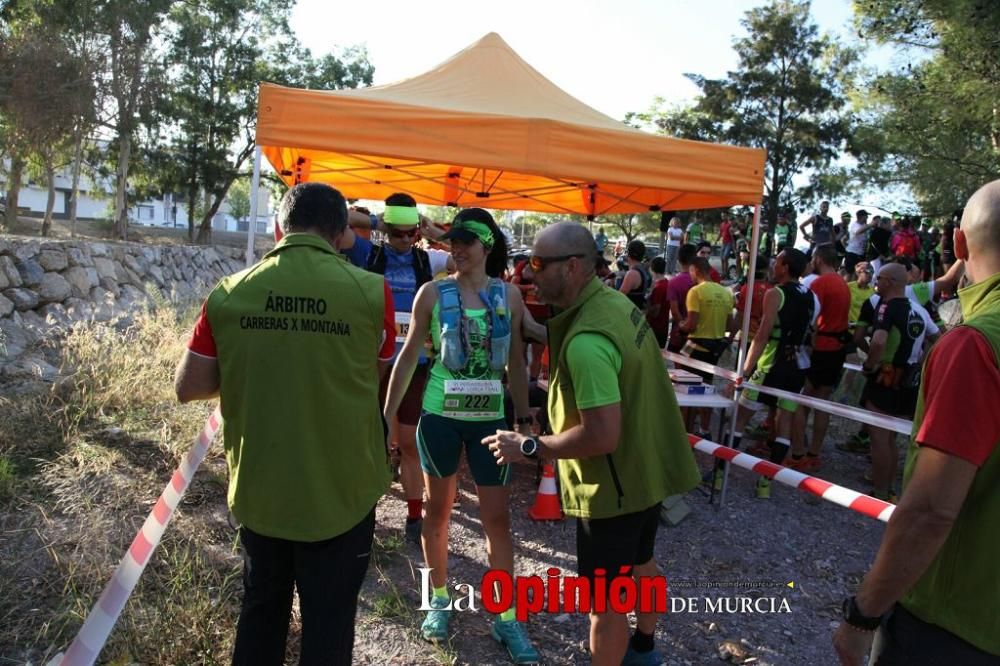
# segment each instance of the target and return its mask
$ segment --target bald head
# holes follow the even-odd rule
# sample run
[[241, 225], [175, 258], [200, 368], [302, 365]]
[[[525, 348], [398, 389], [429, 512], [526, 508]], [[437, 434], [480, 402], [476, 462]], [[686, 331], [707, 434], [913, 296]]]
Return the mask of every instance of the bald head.
[[549, 226], [540, 231], [535, 237], [534, 248], [535, 253], [542, 256], [570, 255], [577, 254], [582, 255], [581, 264], [591, 267], [591, 274], [596, 263], [597, 256], [595, 240], [589, 231], [583, 226], [574, 222], [561, 222]]
[[878, 291], [881, 297], [887, 299], [902, 296], [908, 281], [908, 274], [904, 266], [896, 263], [884, 265], [879, 272], [876, 285]]
[[966, 237], [970, 253], [977, 254], [1000, 254], [1000, 180], [995, 180], [985, 185], [975, 192], [969, 200], [964, 210], [961, 221], [961, 228]]

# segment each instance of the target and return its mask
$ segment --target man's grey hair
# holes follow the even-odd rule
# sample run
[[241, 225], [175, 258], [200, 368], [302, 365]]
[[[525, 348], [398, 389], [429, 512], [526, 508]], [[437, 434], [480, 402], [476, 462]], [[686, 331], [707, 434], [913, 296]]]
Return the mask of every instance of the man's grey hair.
[[592, 275], [595, 271], [597, 256], [596, 243], [592, 234], [583, 225], [573, 222], [561, 222], [549, 227], [556, 243], [564, 251], [560, 254], [578, 254], [582, 255], [581, 261]]

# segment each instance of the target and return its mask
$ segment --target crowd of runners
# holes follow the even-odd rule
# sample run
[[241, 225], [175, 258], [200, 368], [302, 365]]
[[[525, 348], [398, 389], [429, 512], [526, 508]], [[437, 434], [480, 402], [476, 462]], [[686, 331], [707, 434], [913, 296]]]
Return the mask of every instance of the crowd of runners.
[[[864, 387], [853, 399], [866, 410], [910, 419], [915, 411], [922, 363], [928, 350], [944, 329], [937, 306], [954, 297], [963, 282], [964, 265], [954, 254], [954, 235], [963, 211], [958, 211], [937, 229], [931, 219], [895, 214], [869, 218], [868, 211], [844, 212], [838, 224], [829, 215], [829, 202], [823, 201], [817, 211], [797, 227], [809, 245], [805, 252], [794, 247], [795, 234], [786, 214], [778, 213], [772, 231], [761, 235], [752, 294], [748, 294], [749, 214], [722, 212], [715, 246], [697, 215], [685, 226], [677, 216], [670, 221], [663, 255], [644, 262], [649, 248], [640, 240], [621, 247], [617, 273], [606, 269], [606, 283], [628, 295], [645, 314], [662, 348], [713, 364], [737, 344], [745, 308], [750, 307], [749, 350], [741, 372], [751, 383], [829, 400], [844, 377], [845, 362], [863, 363]], [[829, 416], [820, 410], [814, 414], [811, 434], [807, 429], [809, 407], [749, 390], [742, 392], [733, 445], [739, 447], [745, 434], [764, 441], [752, 451], [803, 472], [820, 472]], [[872, 467], [867, 479], [876, 498], [894, 499], [897, 452], [892, 431], [865, 426], [839, 448], [871, 456]], [[751, 431], [747, 429], [756, 412], [767, 410], [767, 417]], [[708, 409], [699, 414], [702, 437], [708, 437]], [[758, 497], [769, 497], [769, 480], [758, 481]], [[711, 263], [718, 249], [718, 271]], [[712, 384], [711, 373], [700, 373]]]
[[[489, 567], [512, 577], [516, 570], [510, 524], [510, 485], [515, 464], [557, 460], [563, 511], [577, 522], [577, 575], [602, 599], [615, 579], [648, 579], [660, 573], [653, 555], [662, 500], [719, 477], [701, 478], [661, 356], [664, 348], [716, 365], [741, 334], [742, 313], [749, 310], [748, 353], [739, 372], [753, 384], [825, 398], [839, 385], [847, 358], [857, 353], [865, 380], [860, 404], [870, 411], [917, 419], [904, 476], [908, 483], [871, 573], [844, 605], [844, 622], [833, 638], [843, 664], [860, 664], [880, 626], [882, 664], [929, 663], [945, 654], [958, 664], [998, 663], [1000, 592], [992, 572], [1000, 542], [979, 528], [1000, 518], [998, 442], [1000, 378], [995, 356], [1000, 343], [1000, 180], [982, 188], [940, 233], [911, 217], [847, 214], [835, 225], [826, 202], [796, 229], [780, 214], [755, 261], [749, 259], [750, 217], [722, 214], [719, 265], [703, 221], [671, 219], [662, 254], [648, 261], [646, 245], [635, 240], [610, 257], [605, 240], [576, 223], [556, 223], [542, 230], [525, 256], [512, 256], [509, 238], [485, 209], [463, 209], [446, 225], [436, 225], [419, 213], [413, 198], [399, 192], [386, 199], [381, 214], [348, 207], [340, 192], [316, 182], [296, 185], [282, 199], [277, 246], [255, 265], [222, 281], [206, 301], [174, 380], [180, 400], [221, 398], [230, 475], [229, 502], [244, 555], [244, 594], [233, 663], [282, 664], [293, 593], [298, 590], [302, 616], [301, 663], [349, 664], [351, 657], [357, 598], [370, 558], [376, 504], [397, 474], [409, 513], [400, 531], [421, 548], [433, 589], [419, 632], [429, 642], [449, 639], [453, 610], [448, 578], [448, 530], [463, 456], [475, 483]], [[807, 410], [795, 402], [747, 390], [741, 392], [734, 446], [741, 447], [755, 413], [767, 413], [756, 434], [767, 457], [797, 470], [820, 471], [827, 419], [818, 412], [806, 437]], [[637, 610], [634, 630], [624, 614], [607, 609], [590, 613], [589, 649], [594, 664], [660, 664], [664, 659], [653, 643], [658, 614]], [[842, 446], [871, 455], [873, 494], [895, 500], [897, 461], [894, 433], [871, 427]], [[494, 617], [490, 631], [516, 664], [540, 663], [541, 657], [513, 603]], [[936, 305], [960, 292], [966, 325], [931, 347], [944, 330]], [[959, 372], [972, 363], [983, 391], [958, 398]], [[977, 422], [960, 442], [953, 410], [974, 412]], [[796, 230], [812, 243], [806, 253], [793, 247]], [[707, 431], [708, 412], [688, 418]], [[755, 264], [755, 284], [749, 291], [744, 274]], [[988, 599], [966, 600], [978, 584]], [[762, 479], [756, 495], [769, 497], [769, 485]]]

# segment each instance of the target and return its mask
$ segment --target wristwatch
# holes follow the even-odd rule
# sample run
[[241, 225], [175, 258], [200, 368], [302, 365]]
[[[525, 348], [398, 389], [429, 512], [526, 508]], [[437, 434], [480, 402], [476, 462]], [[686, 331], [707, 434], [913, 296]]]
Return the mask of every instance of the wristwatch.
[[844, 599], [842, 611], [844, 621], [848, 624], [857, 629], [865, 631], [875, 631], [880, 625], [882, 620], [882, 616], [869, 617], [862, 614], [858, 608], [855, 595]]
[[533, 437], [527, 437], [522, 442], [520, 446], [520, 450], [523, 456], [527, 458], [536, 458], [539, 448], [539, 443], [537, 439]]

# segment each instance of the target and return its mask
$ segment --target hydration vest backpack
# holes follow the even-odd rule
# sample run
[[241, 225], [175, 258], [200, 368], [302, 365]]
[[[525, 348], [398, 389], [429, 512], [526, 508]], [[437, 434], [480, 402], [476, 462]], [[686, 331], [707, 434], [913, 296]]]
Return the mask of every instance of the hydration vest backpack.
[[[462, 335], [464, 313], [462, 307], [458, 286], [454, 279], [445, 279], [434, 282], [438, 296], [439, 318], [441, 327], [439, 360], [448, 369], [454, 371], [460, 370], [467, 365], [469, 353], [467, 337]], [[510, 350], [511, 334], [511, 316], [508, 308], [506, 283], [496, 278], [490, 278], [487, 289], [479, 293], [480, 299], [486, 304], [491, 323], [490, 346], [490, 367], [494, 370], [503, 370], [506, 366]]]

